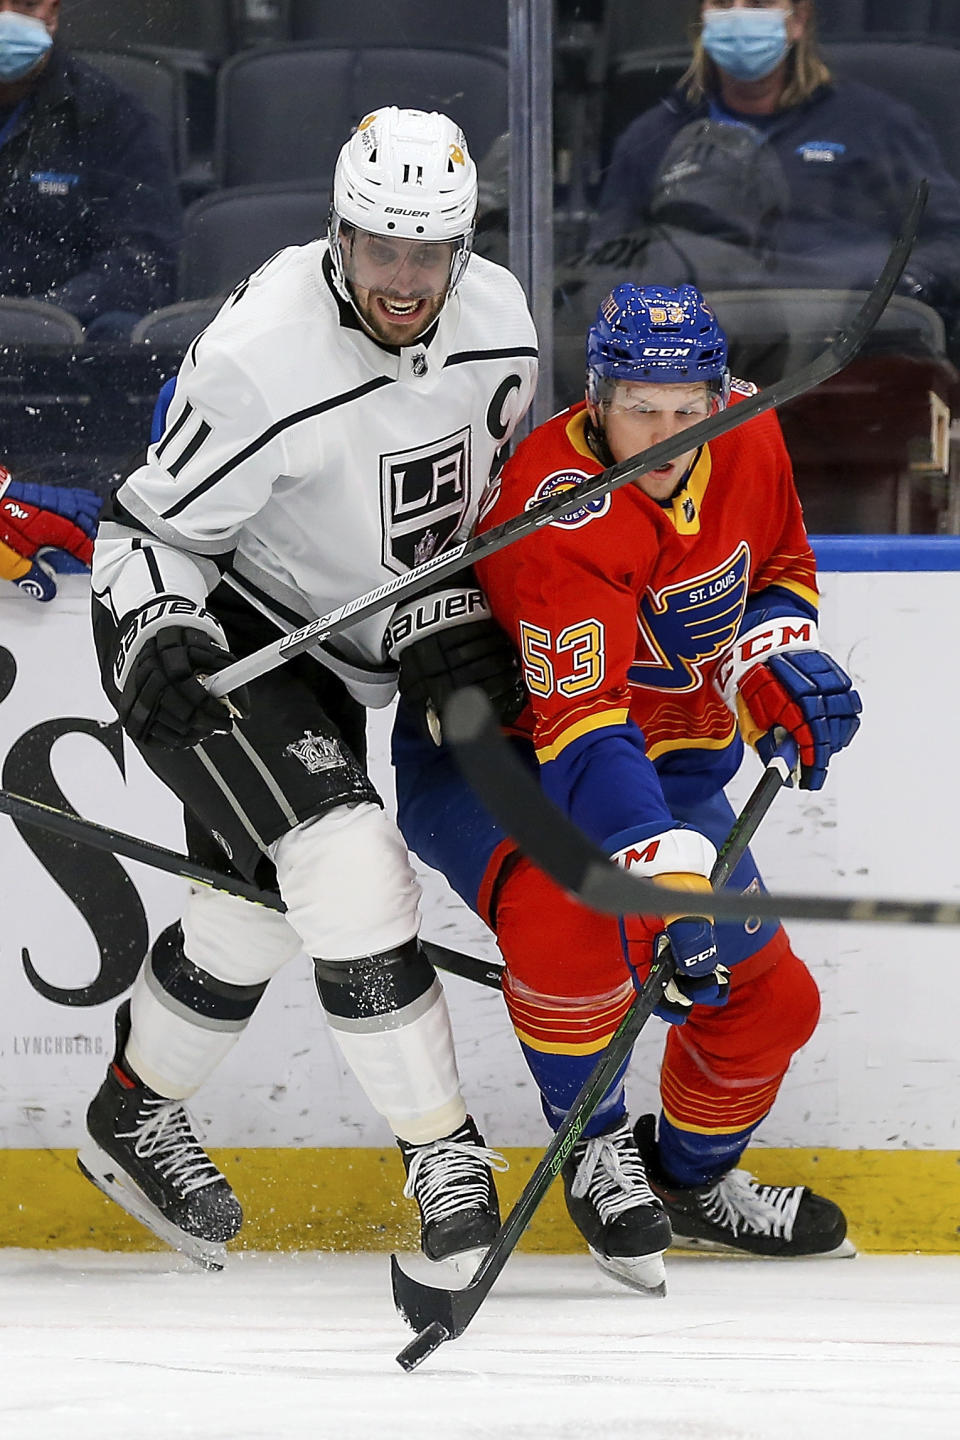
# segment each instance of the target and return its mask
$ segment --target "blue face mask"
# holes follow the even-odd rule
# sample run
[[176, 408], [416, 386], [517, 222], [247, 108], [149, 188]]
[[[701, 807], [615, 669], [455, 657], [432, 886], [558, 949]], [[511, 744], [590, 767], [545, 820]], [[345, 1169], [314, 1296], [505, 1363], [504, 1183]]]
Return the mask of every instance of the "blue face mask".
[[5, 11], [0, 14], [0, 82], [11, 82], [23, 78], [35, 67], [52, 45], [52, 38], [43, 23], [35, 18], [17, 12]]
[[768, 76], [784, 58], [789, 48], [786, 26], [787, 11], [780, 9], [733, 9], [724, 11], [706, 10], [703, 16], [702, 40], [705, 51], [721, 70], [735, 79], [745, 81], [757, 80]]

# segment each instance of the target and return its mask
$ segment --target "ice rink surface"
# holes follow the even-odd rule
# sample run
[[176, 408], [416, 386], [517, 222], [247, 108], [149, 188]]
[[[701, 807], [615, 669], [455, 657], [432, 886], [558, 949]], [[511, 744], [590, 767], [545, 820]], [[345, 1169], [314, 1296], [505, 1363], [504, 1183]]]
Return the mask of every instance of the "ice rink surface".
[[173, 1256], [0, 1251], [0, 1434], [7, 1440], [99, 1440], [109, 1434], [145, 1440], [335, 1440], [476, 1440], [487, 1437], [587, 1440], [633, 1436], [654, 1440], [918, 1440], [960, 1436], [960, 1257], [860, 1257], [855, 1260], [781, 1263], [685, 1256], [667, 1258], [670, 1294], [663, 1300], [637, 1296], [606, 1279], [587, 1257], [514, 1257], [467, 1332], [406, 1376], [393, 1358], [410, 1336], [391, 1305], [386, 1255], [236, 1255], [221, 1275], [206, 1275]]

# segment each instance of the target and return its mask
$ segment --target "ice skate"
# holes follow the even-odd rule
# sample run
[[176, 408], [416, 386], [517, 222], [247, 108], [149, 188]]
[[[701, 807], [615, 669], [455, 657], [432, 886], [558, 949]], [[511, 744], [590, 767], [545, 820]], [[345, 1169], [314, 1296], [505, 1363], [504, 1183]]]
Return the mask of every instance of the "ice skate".
[[226, 1242], [238, 1233], [243, 1220], [241, 1207], [226, 1179], [206, 1154], [192, 1130], [188, 1113], [181, 1102], [164, 1098], [142, 1083], [123, 1063], [123, 1052], [130, 1029], [130, 1001], [121, 1005], [116, 1018], [116, 1051], [105, 1080], [87, 1110], [87, 1137], [78, 1154], [78, 1167], [90, 1181], [161, 1240], [210, 1271], [223, 1268]]
[[407, 1176], [403, 1194], [418, 1201], [421, 1219], [421, 1250], [432, 1262], [447, 1262], [456, 1273], [472, 1275], [500, 1228], [500, 1210], [492, 1172], [507, 1170], [507, 1161], [497, 1152], [488, 1148], [470, 1116], [462, 1126], [450, 1135], [421, 1146], [398, 1140]]
[[643, 1163], [628, 1122], [624, 1117], [602, 1135], [578, 1141], [562, 1171], [568, 1213], [587, 1242], [591, 1254], [602, 1270], [632, 1289], [660, 1296], [667, 1294], [663, 1253], [671, 1242], [671, 1226], [660, 1203], [648, 1185]]
[[858, 1252], [846, 1236], [846, 1220], [838, 1205], [802, 1186], [763, 1186], [746, 1170], [732, 1169], [711, 1184], [695, 1187], [682, 1187], [665, 1178], [657, 1163], [653, 1115], [641, 1116], [635, 1128], [637, 1143], [644, 1158], [651, 1186], [660, 1199], [671, 1221], [675, 1248], [778, 1258], [822, 1257], [847, 1258]]

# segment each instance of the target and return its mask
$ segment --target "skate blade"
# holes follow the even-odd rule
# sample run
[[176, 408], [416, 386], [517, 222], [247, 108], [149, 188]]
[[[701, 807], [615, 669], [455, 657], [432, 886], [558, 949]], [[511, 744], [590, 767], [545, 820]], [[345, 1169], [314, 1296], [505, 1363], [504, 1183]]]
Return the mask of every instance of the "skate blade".
[[129, 1176], [96, 1144], [89, 1144], [82, 1148], [77, 1157], [78, 1168], [100, 1191], [158, 1238], [205, 1270], [217, 1272], [223, 1269], [226, 1259], [226, 1249], [223, 1243], [206, 1241], [187, 1234], [163, 1216]]
[[763, 1254], [741, 1247], [698, 1237], [688, 1237], [680, 1235], [674, 1230], [671, 1247], [677, 1250], [735, 1256], [744, 1258], [777, 1261], [797, 1261], [854, 1258], [859, 1254], [851, 1239], [846, 1238], [832, 1250], [808, 1254]]
[[[471, 1281], [487, 1253], [487, 1247], [477, 1247], [446, 1257], [442, 1260], [429, 1262], [435, 1275], [443, 1275], [451, 1281], [452, 1288], [463, 1288]], [[452, 1284], [459, 1281], [457, 1285]]]
[[623, 1285], [640, 1293], [663, 1298], [667, 1294], [665, 1266], [662, 1252], [636, 1257], [606, 1256], [592, 1247], [588, 1247], [594, 1260], [602, 1270]]
[[419, 1250], [403, 1254], [402, 1267], [409, 1277], [424, 1285], [451, 1290], [465, 1289], [473, 1279], [487, 1252], [486, 1248], [478, 1247], [441, 1259], [432, 1259]]

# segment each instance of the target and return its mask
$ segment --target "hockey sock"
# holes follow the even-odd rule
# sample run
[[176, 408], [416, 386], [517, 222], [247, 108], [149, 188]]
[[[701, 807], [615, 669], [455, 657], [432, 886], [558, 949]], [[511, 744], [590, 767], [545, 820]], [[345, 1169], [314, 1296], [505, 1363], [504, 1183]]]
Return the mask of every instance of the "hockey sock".
[[[508, 972], [503, 981], [504, 997], [526, 1062], [540, 1091], [543, 1110], [550, 1127], [556, 1130], [636, 994], [629, 978], [611, 992], [598, 996], [571, 997], [539, 993]], [[612, 1122], [626, 1115], [623, 1081], [630, 1060], [626, 1061], [582, 1133], [588, 1137], [604, 1132]]]
[[[532, 1049], [521, 1041], [521, 1048], [530, 1071], [540, 1091], [542, 1108], [550, 1128], [557, 1130], [588, 1076], [598, 1063], [599, 1050], [582, 1055], [550, 1054]], [[628, 1058], [581, 1132], [586, 1139], [604, 1132], [615, 1122], [626, 1117], [624, 1081], [629, 1062]]]
[[751, 1136], [761, 1121], [743, 1130], [732, 1133], [717, 1132], [709, 1133], [687, 1131], [674, 1125], [661, 1113], [658, 1135], [658, 1154], [661, 1167], [667, 1179], [679, 1185], [692, 1187], [708, 1184], [736, 1166]]

